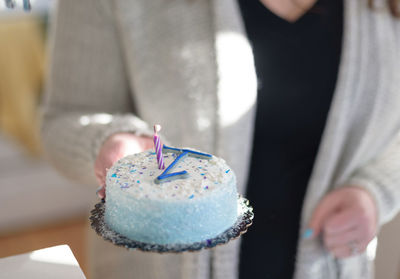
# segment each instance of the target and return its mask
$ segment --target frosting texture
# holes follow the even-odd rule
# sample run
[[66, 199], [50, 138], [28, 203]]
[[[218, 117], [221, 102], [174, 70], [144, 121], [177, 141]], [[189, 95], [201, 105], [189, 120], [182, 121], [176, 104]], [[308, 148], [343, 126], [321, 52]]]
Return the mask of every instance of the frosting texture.
[[[120, 159], [107, 173], [106, 184], [106, 205], [105, 218], [108, 225], [114, 230], [132, 239], [139, 241], [158, 244], [191, 243], [214, 237], [233, 225], [237, 218], [237, 195], [235, 175], [223, 159], [213, 156], [209, 159], [186, 156], [178, 162], [172, 171], [176, 172], [186, 170], [188, 174], [183, 178], [164, 179], [162, 183], [156, 183], [156, 178], [165, 170], [159, 170], [156, 155], [153, 151], [146, 151]], [[179, 154], [171, 152], [163, 154], [166, 168]]]

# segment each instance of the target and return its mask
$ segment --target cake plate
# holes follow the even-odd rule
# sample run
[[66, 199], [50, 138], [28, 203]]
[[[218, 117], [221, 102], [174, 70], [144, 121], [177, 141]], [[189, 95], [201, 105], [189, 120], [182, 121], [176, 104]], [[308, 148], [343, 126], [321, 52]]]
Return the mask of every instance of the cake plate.
[[147, 252], [170, 253], [178, 253], [188, 251], [198, 251], [203, 249], [212, 248], [218, 245], [226, 244], [230, 241], [239, 237], [243, 234], [247, 232], [248, 227], [251, 226], [254, 215], [252, 207], [250, 205], [248, 200], [238, 195], [238, 218], [234, 225], [224, 232], [213, 238], [198, 242], [186, 244], [166, 244], [166, 245], [146, 243], [133, 240], [126, 237], [116, 232], [109, 228], [104, 219], [105, 202], [103, 200], [95, 205], [95, 207], [91, 212], [90, 220], [91, 222], [91, 226], [99, 236], [103, 237], [104, 240], [112, 242], [114, 245], [124, 247], [130, 250], [137, 249]]

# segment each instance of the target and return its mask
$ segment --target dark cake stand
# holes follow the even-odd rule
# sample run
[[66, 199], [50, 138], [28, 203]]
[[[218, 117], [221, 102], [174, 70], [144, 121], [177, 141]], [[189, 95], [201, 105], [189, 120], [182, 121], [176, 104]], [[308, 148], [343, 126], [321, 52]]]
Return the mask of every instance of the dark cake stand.
[[226, 244], [230, 241], [239, 237], [243, 234], [247, 232], [248, 227], [251, 226], [254, 215], [252, 207], [250, 205], [248, 200], [238, 195], [238, 201], [239, 215], [234, 225], [216, 237], [199, 242], [187, 244], [171, 244], [165, 245], [145, 243], [132, 240], [116, 232], [109, 228], [104, 219], [105, 202], [103, 200], [95, 205], [95, 207], [91, 212], [90, 220], [91, 222], [91, 226], [104, 240], [109, 241], [118, 246], [124, 247], [128, 249], [138, 249], [146, 252], [171, 253], [178, 253], [188, 251], [197, 251], [208, 248], [212, 248], [218, 245]]

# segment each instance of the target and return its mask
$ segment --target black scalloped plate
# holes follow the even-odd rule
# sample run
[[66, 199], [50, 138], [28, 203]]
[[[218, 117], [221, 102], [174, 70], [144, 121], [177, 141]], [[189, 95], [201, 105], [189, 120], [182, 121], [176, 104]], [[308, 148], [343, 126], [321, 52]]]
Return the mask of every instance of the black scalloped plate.
[[138, 249], [146, 252], [171, 253], [178, 253], [188, 251], [198, 251], [202, 249], [210, 248], [227, 243], [230, 241], [239, 237], [243, 234], [247, 232], [248, 227], [251, 226], [254, 215], [252, 207], [250, 205], [248, 200], [240, 196], [238, 198], [238, 218], [235, 224], [224, 232], [214, 238], [195, 243], [185, 244], [171, 244], [165, 245], [145, 243], [132, 240], [114, 231], [108, 227], [104, 219], [105, 202], [103, 201], [97, 203], [92, 211], [90, 216], [91, 226], [96, 232], [100, 236], [105, 240], [111, 242], [115, 245], [127, 248], [128, 249]]

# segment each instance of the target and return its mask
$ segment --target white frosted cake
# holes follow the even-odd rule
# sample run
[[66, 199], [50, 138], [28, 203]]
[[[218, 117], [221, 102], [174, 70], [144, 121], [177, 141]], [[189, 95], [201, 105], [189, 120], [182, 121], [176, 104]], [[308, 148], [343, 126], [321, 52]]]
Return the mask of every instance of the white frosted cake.
[[206, 154], [210, 157], [197, 156], [195, 151], [183, 154], [182, 158], [176, 159], [185, 149], [178, 149], [170, 148], [176, 151], [164, 150], [164, 160], [166, 168], [176, 161], [167, 173], [173, 173], [180, 172], [185, 174], [160, 179], [160, 175], [166, 170], [159, 170], [156, 155], [152, 150], [128, 156], [120, 160], [107, 172], [106, 187], [105, 220], [108, 226], [115, 231], [131, 239], [142, 242], [157, 244], [184, 244], [198, 242], [213, 238], [232, 226], [237, 219], [237, 196], [236, 179], [233, 172], [223, 159]]

